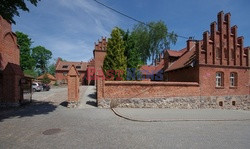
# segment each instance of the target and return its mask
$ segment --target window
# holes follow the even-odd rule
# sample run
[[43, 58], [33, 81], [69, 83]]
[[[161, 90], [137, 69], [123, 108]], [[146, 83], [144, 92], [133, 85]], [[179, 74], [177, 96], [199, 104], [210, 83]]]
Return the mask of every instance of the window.
[[216, 48], [216, 58], [219, 59], [221, 58], [221, 52], [220, 48]]
[[236, 83], [237, 75], [236, 73], [230, 73], [230, 87], [235, 87], [237, 82]]
[[76, 66], [76, 69], [81, 69], [81, 66]]
[[63, 72], [63, 75], [66, 76], [67, 74], [67, 72]]
[[223, 73], [221, 72], [217, 72], [216, 75], [216, 87], [222, 87], [223, 85]]
[[62, 68], [68, 68], [68, 65], [63, 65]]

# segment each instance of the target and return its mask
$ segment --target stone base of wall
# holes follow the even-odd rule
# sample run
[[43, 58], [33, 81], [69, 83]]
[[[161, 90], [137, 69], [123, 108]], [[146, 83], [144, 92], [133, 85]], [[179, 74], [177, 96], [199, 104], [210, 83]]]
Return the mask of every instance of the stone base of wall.
[[250, 110], [250, 95], [242, 95], [240, 96], [205, 96], [199, 97], [201, 96], [187, 97], [171, 97], [165, 98], [143, 99], [134, 98], [130, 99], [114, 99], [110, 100], [110, 99], [99, 100], [98, 103], [98, 107], [105, 108], [115, 107], [126, 108], [169, 108], [190, 109], [204, 109], [208, 108], [219, 109], [235, 109]]
[[68, 102], [67, 105], [68, 108], [75, 108], [79, 106], [80, 102], [75, 102], [71, 101], [73, 102]]

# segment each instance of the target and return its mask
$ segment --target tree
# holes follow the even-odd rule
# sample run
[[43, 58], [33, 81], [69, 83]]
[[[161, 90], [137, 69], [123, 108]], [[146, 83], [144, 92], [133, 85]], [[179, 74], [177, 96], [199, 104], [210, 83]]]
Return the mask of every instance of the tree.
[[24, 70], [23, 72], [25, 75], [29, 75], [35, 77], [35, 78], [39, 75], [37, 73], [34, 69], [32, 70]]
[[42, 83], [47, 84], [49, 84], [51, 81], [48, 76], [47, 73], [45, 73], [42, 80]]
[[34, 47], [32, 50], [32, 56], [34, 59], [36, 63], [36, 68], [40, 73], [41, 74], [45, 74], [43, 73], [47, 72], [48, 69], [47, 68], [49, 60], [52, 58], [52, 52], [44, 47], [40, 46], [36, 46], [38, 47]]
[[[23, 1], [25, 0], [1, 0], [0, 5], [0, 14], [3, 18], [12, 23], [15, 24], [15, 22], [13, 18], [15, 17], [13, 16], [19, 16], [19, 9], [21, 9], [21, 10], [29, 12], [29, 9], [27, 7], [25, 2]], [[41, 1], [39, 0], [26, 0], [28, 1], [32, 4], [36, 6], [37, 6], [38, 1]]]
[[28, 35], [21, 32], [17, 32], [19, 31], [16, 32], [18, 45], [20, 46], [20, 65], [23, 71], [25, 70], [29, 70], [31, 73], [34, 68], [35, 66], [35, 60], [32, 58], [31, 53], [31, 46], [32, 42]]
[[53, 63], [51, 64], [50, 64], [48, 68], [48, 72], [53, 75], [55, 75], [55, 70], [56, 68], [54, 63]]
[[139, 24], [135, 26], [131, 34], [134, 36], [135, 40], [135, 47], [140, 51], [142, 60], [145, 64], [147, 61], [148, 60], [152, 60], [152, 63], [154, 60], [160, 52], [161, 52], [166, 48], [170, 48], [171, 43], [172, 44], [175, 44], [177, 40], [177, 35], [173, 32], [169, 33], [167, 27], [163, 21], [159, 21], [157, 22], [151, 22], [146, 25], [144, 24]]
[[126, 75], [127, 63], [126, 58], [124, 54], [125, 49], [125, 45], [123, 39], [122, 40], [122, 35], [119, 29], [117, 27], [113, 29], [111, 34], [111, 38], [109, 38], [107, 46], [107, 54], [104, 60], [103, 69], [105, 73], [106, 77], [110, 78], [112, 80], [116, 80], [125, 79]]

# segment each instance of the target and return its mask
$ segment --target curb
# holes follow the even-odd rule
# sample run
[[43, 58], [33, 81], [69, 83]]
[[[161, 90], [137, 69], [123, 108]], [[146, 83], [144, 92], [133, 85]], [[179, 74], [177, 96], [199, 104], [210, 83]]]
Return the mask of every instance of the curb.
[[116, 114], [117, 116], [130, 121], [141, 122], [180, 122], [195, 121], [199, 122], [200, 121], [219, 121], [217, 122], [222, 121], [228, 122], [233, 121], [250, 121], [250, 119], [138, 119], [134, 118], [121, 114], [118, 112], [113, 108], [110, 109], [114, 112], [115, 116]]

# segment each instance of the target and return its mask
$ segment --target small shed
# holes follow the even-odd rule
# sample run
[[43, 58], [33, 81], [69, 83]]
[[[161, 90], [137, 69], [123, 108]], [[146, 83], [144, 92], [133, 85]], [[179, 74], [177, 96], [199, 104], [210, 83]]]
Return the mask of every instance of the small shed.
[[47, 75], [51, 82], [49, 84], [51, 85], [55, 84], [56, 80], [56, 78], [52, 75], [50, 73], [46, 73], [42, 75], [37, 78], [37, 80], [41, 80], [39, 81], [43, 80], [44, 76]]

